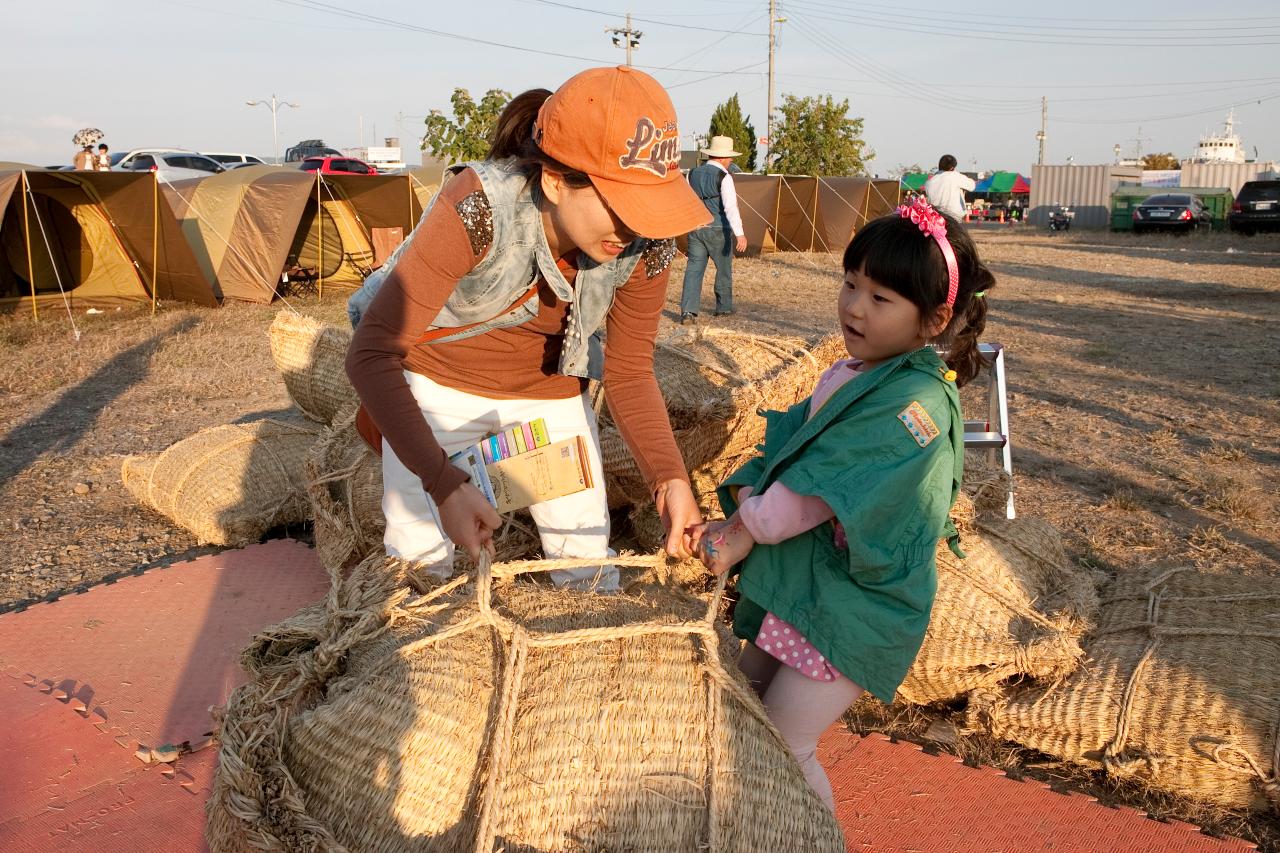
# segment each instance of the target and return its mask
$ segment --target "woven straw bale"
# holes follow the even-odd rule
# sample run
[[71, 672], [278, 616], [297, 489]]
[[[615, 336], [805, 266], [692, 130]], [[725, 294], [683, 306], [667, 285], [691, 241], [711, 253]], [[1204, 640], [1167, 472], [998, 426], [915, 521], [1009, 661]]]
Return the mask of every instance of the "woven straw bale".
[[1086, 640], [1087, 661], [1074, 675], [1057, 684], [977, 692], [970, 700], [971, 723], [997, 736], [1070, 761], [1082, 763], [1186, 797], [1228, 808], [1274, 810], [1280, 805], [1278, 725], [1280, 721], [1280, 577], [1244, 577], [1214, 574], [1191, 568], [1152, 568], [1124, 572], [1104, 594], [1097, 629]]
[[356, 395], [345, 373], [344, 362], [352, 336], [351, 331], [284, 309], [277, 314], [270, 328], [270, 341], [273, 360], [285, 383], [289, 396], [305, 417], [322, 424], [329, 424], [341, 407], [356, 400]]
[[[811, 347], [798, 339], [775, 338], [715, 329], [700, 329], [691, 333], [683, 332], [659, 342], [655, 354], [655, 374], [667, 406], [673, 430], [700, 502], [708, 506], [714, 503], [714, 486], [751, 455], [764, 436], [764, 420], [756, 414], [759, 409], [784, 409], [809, 396], [820, 374], [836, 359], [848, 356], [840, 339], [832, 336]], [[616, 426], [606, 416], [602, 418], [600, 441], [610, 505], [616, 507], [652, 502], [652, 496]]]
[[[374, 453], [355, 428], [356, 404], [346, 404], [335, 416], [332, 425], [323, 431], [306, 463], [306, 473], [316, 547], [323, 565], [333, 568], [345, 567], [382, 548], [386, 520], [382, 511], [383, 482], [381, 457]], [[504, 525], [494, 536], [497, 557], [504, 560], [530, 558], [537, 553], [541, 542], [529, 512], [523, 510], [507, 515]]]
[[924, 643], [897, 696], [915, 705], [948, 700], [982, 687], [993, 687], [1014, 675], [1053, 680], [1074, 672], [1083, 657], [1081, 639], [1097, 612], [1097, 595], [1091, 574], [1066, 559], [1058, 532], [1038, 519], [986, 519], [962, 533], [961, 546], [967, 557], [961, 561], [943, 541], [937, 546], [938, 587]]
[[[222, 721], [219, 769], [209, 807], [207, 835], [211, 850], [538, 851], [626, 850], [631, 851], [844, 851], [843, 837], [832, 815], [811, 791], [729, 655], [726, 634], [714, 621], [714, 607], [669, 586], [633, 585], [622, 595], [599, 596], [511, 578], [518, 573], [581, 565], [585, 560], [500, 565], [488, 571], [431, 588], [407, 575], [404, 564], [378, 557], [361, 562], [334, 590], [325, 625], [317, 627], [314, 609], [260, 637], [245, 655], [251, 680], [234, 694]], [[620, 565], [652, 565], [653, 557], [621, 557]]]
[[126, 457], [122, 464], [122, 482], [140, 503], [157, 511], [197, 536], [201, 543], [236, 546], [257, 542], [266, 531], [278, 525], [304, 522], [309, 516], [304, 475], [306, 459], [319, 434], [315, 426], [267, 419], [243, 424], [232, 424], [205, 429], [157, 454]]

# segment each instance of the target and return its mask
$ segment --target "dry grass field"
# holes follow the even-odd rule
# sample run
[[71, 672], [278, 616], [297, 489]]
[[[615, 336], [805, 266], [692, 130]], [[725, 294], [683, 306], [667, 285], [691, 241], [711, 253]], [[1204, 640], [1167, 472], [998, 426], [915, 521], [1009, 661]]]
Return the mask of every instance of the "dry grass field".
[[[1017, 511], [1049, 520], [1061, 530], [1072, 558], [1111, 574], [1152, 562], [1202, 565], [1242, 573], [1280, 573], [1280, 336], [1273, 327], [1280, 302], [1280, 238], [1207, 235], [1197, 240], [1086, 233], [1052, 236], [1004, 229], [976, 232], [982, 252], [998, 276], [986, 338], [1007, 346]], [[118, 572], [208, 551], [164, 519], [135, 505], [120, 483], [120, 464], [127, 454], [158, 451], [203, 427], [287, 412], [289, 400], [273, 370], [266, 331], [279, 305], [202, 310], [167, 305], [156, 315], [134, 308], [73, 317], [81, 338], [74, 339], [67, 313], [47, 308], [38, 325], [27, 315], [0, 317], [0, 609]], [[834, 301], [840, 273], [837, 255], [777, 254], [738, 262], [735, 313], [717, 326], [816, 339], [834, 329]], [[1196, 812], [1177, 802], [1106, 784], [1017, 751], [963, 736], [953, 748], [965, 756], [1069, 781], [1101, 795], [1180, 815], [1275, 847], [1278, 823]], [[917, 737], [947, 713], [858, 707], [857, 721]], [[329, 322], [346, 323], [342, 298], [293, 302], [296, 309]], [[663, 327], [669, 329], [676, 316], [682, 263], [677, 260]], [[981, 414], [982, 388], [964, 394], [971, 418]]]

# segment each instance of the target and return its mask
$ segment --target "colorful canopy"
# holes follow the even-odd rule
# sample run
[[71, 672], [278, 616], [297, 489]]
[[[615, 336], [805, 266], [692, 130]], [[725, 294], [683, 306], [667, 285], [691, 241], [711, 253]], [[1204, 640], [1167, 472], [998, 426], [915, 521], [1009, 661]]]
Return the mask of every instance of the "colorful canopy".
[[901, 182], [903, 189], [917, 192], [921, 191], [929, 175], [921, 173], [911, 173], [902, 175]]
[[974, 191], [981, 193], [990, 192], [1024, 194], [1031, 192], [1029, 182], [1025, 177], [1015, 172], [999, 171], [992, 174], [978, 182]]

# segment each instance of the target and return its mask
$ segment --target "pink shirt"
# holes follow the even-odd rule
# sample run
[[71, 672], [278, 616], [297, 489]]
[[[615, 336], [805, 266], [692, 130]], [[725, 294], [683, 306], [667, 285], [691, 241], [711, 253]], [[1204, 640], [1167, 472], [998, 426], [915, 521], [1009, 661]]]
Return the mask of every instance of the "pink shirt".
[[[834, 517], [834, 512], [820, 497], [798, 494], [780, 482], [775, 482], [760, 496], [751, 495], [749, 486], [739, 491], [739, 517], [757, 543], [775, 544], [818, 526]], [[817, 382], [811, 397], [809, 418], [841, 387], [861, 371], [861, 362], [855, 359], [845, 359], [835, 363], [823, 373]]]

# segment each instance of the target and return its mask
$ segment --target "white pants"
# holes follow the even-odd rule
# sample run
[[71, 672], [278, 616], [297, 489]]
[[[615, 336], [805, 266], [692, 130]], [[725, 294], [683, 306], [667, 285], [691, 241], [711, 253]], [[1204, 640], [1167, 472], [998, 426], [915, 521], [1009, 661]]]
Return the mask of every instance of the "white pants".
[[[603, 557], [615, 555], [609, 548], [610, 524], [595, 415], [585, 395], [559, 400], [508, 400], [487, 398], [443, 386], [419, 374], [405, 370], [404, 375], [423, 414], [446, 454], [452, 455], [490, 435], [538, 418], [544, 418], [551, 443], [578, 435], [590, 438], [588, 453], [595, 487], [530, 507], [546, 557]], [[454, 545], [442, 531], [437, 507], [417, 475], [406, 469], [384, 438], [382, 456], [384, 483], [383, 510], [386, 521], [384, 541], [388, 555], [431, 564], [429, 571], [444, 578], [453, 572]], [[599, 572], [594, 568], [550, 572], [553, 581], [610, 591], [618, 589], [618, 570], [611, 566]]]

